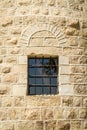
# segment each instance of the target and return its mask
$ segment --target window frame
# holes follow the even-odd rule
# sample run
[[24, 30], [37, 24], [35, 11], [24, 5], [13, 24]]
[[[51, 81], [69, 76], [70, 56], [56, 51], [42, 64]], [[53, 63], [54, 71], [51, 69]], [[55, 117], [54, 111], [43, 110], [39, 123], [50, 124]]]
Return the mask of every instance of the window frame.
[[[28, 73], [27, 77], [28, 81], [27, 79], [27, 93], [28, 97], [30, 94], [31, 96], [34, 95], [55, 95], [59, 93], [58, 87], [59, 85], [59, 57], [57, 56], [28, 56], [27, 61], [28, 65], [27, 70], [28, 68], [28, 72], [27, 75]], [[42, 93], [40, 94], [37, 93], [35, 89], [35, 93], [33, 94], [30, 93], [30, 86], [29, 81], [30, 75], [29, 77], [30, 72], [29, 74], [30, 69], [29, 71], [30, 66], [29, 65], [29, 60], [31, 59], [35, 59], [33, 60], [39, 59], [44, 60], [45, 59], [49, 59], [51, 61], [52, 58], [54, 60], [55, 58], [57, 62], [55, 66], [57, 70], [56, 71], [57, 75], [56, 73], [56, 76], [50, 75], [52, 77], [47, 76], [46, 78], [49, 78], [51, 81], [51, 77], [52, 79], [55, 78], [56, 80], [56, 82], [55, 87], [56, 91], [57, 92], [53, 93], [52, 94], [51, 85], [53, 89], [54, 87], [54, 85], [53, 87], [50, 80], [50, 84], [44, 85], [43, 83], [41, 84], [40, 85], [43, 89], [44, 87], [45, 85], [46, 89], [48, 87], [50, 87], [50, 93], [47, 93], [43, 92], [43, 91], [42, 89]], [[36, 90], [37, 86], [39, 86], [38, 83], [37, 85], [35, 81], [35, 84], [33, 85], [35, 88]], [[40, 74], [41, 78], [45, 78], [46, 74], [44, 77], [43, 75], [41, 76]], [[50, 65], [48, 66], [52, 67], [54, 66]], [[37, 75], [35, 75], [35, 78], [37, 78]], [[46, 67], [45, 65], [44, 67]], [[40, 78], [39, 76], [38, 78]], [[40, 66], [39, 67], [40, 69]]]

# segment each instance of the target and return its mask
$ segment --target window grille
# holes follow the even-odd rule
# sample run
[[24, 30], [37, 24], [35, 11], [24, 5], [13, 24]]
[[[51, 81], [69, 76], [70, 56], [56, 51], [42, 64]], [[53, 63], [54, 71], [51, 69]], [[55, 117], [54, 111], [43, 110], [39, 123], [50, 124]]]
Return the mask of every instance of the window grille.
[[32, 57], [28, 58], [28, 95], [36, 95], [51, 94], [57, 94], [58, 92], [58, 57]]

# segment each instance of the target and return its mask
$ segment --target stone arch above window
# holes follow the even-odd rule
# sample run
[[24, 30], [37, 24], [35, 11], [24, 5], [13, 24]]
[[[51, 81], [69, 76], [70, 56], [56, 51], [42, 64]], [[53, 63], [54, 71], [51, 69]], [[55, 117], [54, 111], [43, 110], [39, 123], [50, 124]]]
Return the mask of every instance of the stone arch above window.
[[[19, 38], [19, 43], [18, 43], [19, 45], [30, 46], [58, 46], [62, 44], [66, 43], [66, 39], [65, 36], [59, 27], [49, 24], [45, 23], [46, 24], [39, 23], [37, 24], [28, 26], [23, 32], [21, 35], [20, 40]], [[36, 41], [35, 45], [34, 42], [34, 41]]]

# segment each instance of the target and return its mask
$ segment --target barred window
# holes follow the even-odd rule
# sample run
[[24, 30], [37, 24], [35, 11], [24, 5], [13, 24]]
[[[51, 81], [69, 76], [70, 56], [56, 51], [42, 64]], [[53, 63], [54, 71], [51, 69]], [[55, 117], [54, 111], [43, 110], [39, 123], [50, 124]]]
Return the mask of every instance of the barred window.
[[57, 94], [58, 92], [58, 57], [29, 57], [28, 60], [28, 95], [40, 95], [47, 94], [45, 95], [50, 94]]

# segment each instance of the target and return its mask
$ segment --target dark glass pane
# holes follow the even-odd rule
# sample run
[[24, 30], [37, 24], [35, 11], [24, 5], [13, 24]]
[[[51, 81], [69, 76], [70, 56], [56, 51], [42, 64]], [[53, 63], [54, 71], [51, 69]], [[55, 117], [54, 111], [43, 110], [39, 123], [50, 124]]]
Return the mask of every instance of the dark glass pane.
[[42, 75], [42, 69], [43, 68], [40, 67], [36, 68], [36, 75]]
[[41, 58], [37, 58], [36, 61], [36, 66], [42, 66], [42, 59]]
[[44, 58], [43, 61], [43, 65], [49, 65], [50, 61], [50, 59], [48, 58]]
[[43, 87], [44, 92], [43, 90], [44, 93], [42, 94], [50, 94], [50, 87]]
[[57, 87], [51, 87], [51, 94], [57, 94]]
[[31, 85], [35, 84], [35, 78], [29, 78], [29, 84]]
[[51, 78], [51, 84], [56, 85], [57, 85], [57, 78]]
[[35, 94], [35, 87], [30, 87], [30, 94]]
[[29, 66], [34, 66], [35, 64], [35, 59], [34, 58], [30, 58], [29, 61]]
[[40, 95], [41, 93], [42, 95], [42, 87], [36, 87], [36, 94]]
[[51, 73], [50, 67], [51, 66], [44, 66], [43, 71], [43, 75], [50, 75], [51, 74], [50, 71]]
[[29, 76], [31, 76], [35, 75], [36, 68], [29, 68]]
[[42, 86], [42, 78], [36, 78], [36, 84], [41, 84]]
[[49, 85], [50, 83], [50, 78], [43, 78], [43, 81], [42, 81], [44, 85]]

